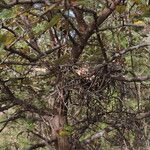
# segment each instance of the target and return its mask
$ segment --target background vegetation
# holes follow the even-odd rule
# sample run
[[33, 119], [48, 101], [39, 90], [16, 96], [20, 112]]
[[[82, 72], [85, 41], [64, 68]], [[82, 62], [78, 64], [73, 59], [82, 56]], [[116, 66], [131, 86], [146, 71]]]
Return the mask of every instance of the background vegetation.
[[146, 150], [150, 148], [149, 138], [150, 128], [150, 95], [149, 91], [150, 83], [150, 65], [149, 61], [150, 51], [150, 0], [65, 0], [1, 0], [0, 3], [0, 138], [0, 150], [30, 150], [34, 149], [65, 150], [109, 150], [113, 149]]

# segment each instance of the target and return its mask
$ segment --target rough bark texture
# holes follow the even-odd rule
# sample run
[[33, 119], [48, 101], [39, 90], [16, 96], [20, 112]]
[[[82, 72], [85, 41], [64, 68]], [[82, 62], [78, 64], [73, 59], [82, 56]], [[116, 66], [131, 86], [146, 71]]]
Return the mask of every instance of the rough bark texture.
[[65, 136], [61, 136], [60, 133], [63, 129], [64, 125], [68, 122], [66, 122], [66, 117], [65, 117], [61, 115], [57, 115], [51, 120], [52, 136], [57, 139], [56, 140], [55, 144], [56, 150], [69, 150], [70, 148], [69, 141], [68, 143], [68, 138]]

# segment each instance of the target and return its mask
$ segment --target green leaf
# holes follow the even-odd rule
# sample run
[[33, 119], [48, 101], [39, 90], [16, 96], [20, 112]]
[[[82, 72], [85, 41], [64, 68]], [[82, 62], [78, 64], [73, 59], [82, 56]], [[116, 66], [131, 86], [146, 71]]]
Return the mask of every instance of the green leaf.
[[33, 29], [33, 32], [37, 33], [35, 34], [40, 34], [41, 33], [45, 30], [47, 29], [47, 24], [48, 26], [47, 22], [40, 22], [42, 23], [38, 23]]
[[61, 16], [59, 15], [55, 15], [51, 20], [48, 26], [48, 27], [52, 27], [56, 25], [61, 19]]
[[14, 14], [12, 9], [8, 10], [4, 9], [1, 13], [0, 11], [0, 19], [10, 19], [15, 17], [16, 16], [15, 12]]
[[65, 130], [71, 133], [73, 131], [73, 127], [69, 125], [65, 125], [64, 128]]

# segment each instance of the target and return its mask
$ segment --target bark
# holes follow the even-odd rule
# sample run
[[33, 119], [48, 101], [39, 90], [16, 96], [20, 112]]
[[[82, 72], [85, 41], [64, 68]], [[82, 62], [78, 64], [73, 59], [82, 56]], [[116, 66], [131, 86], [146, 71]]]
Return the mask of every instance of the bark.
[[55, 115], [51, 121], [51, 126], [53, 139], [54, 138], [56, 139], [55, 146], [56, 150], [70, 150], [70, 145], [68, 141], [68, 137], [66, 136], [62, 136], [59, 134], [63, 129], [65, 124], [67, 123], [66, 116], [60, 115], [56, 115], [56, 117]]
[[62, 134], [63, 132], [66, 133], [65, 129], [65, 125], [67, 125], [68, 124], [67, 117], [68, 102], [69, 96], [69, 91], [64, 91], [63, 86], [63, 82], [60, 82], [56, 88], [58, 92], [57, 92], [55, 99], [56, 97], [55, 101], [56, 99], [54, 106], [55, 111], [54, 116], [50, 121], [50, 124], [52, 132], [52, 139], [54, 139], [56, 140], [55, 145], [55, 149], [58, 150], [70, 150], [70, 146], [68, 138], [68, 135]]

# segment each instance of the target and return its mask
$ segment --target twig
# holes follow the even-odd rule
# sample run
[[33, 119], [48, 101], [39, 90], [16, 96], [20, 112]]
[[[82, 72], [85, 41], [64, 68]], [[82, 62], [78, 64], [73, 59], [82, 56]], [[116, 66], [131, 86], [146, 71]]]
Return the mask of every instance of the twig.
[[112, 78], [119, 81], [130, 82], [141, 82], [150, 80], [150, 76], [136, 77], [132, 78], [120, 76], [111, 76]]

